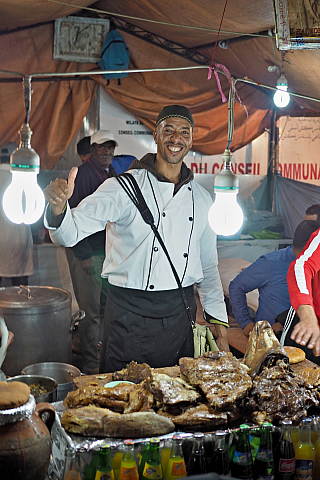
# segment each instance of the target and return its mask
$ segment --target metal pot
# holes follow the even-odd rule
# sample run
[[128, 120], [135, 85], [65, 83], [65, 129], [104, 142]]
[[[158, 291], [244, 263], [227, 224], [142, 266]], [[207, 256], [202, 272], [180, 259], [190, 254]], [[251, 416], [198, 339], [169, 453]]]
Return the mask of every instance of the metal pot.
[[58, 288], [51, 287], [33, 286], [26, 287], [25, 286], [0, 288], [0, 315], [4, 317], [7, 326], [15, 335], [14, 340], [8, 349], [6, 357], [2, 367], [7, 376], [19, 375], [24, 366], [40, 362], [63, 362], [70, 363], [72, 359], [72, 331], [75, 322], [84, 318], [84, 312], [80, 311], [71, 317], [71, 295], [68, 291]]
[[21, 373], [27, 375], [42, 375], [50, 377], [56, 380], [58, 384], [57, 393], [57, 401], [64, 400], [68, 392], [74, 389], [73, 379], [81, 375], [80, 370], [74, 366], [69, 364], [53, 362], [46, 362], [44, 363], [40, 363], [27, 366], [23, 369]]
[[20, 375], [18, 376], [7, 378], [7, 382], [11, 382], [16, 381], [24, 383], [30, 386], [31, 384], [39, 385], [49, 391], [45, 394], [41, 395], [34, 395], [36, 403], [48, 402], [51, 403], [57, 401], [57, 394], [58, 382], [54, 379], [46, 376], [38, 375]]

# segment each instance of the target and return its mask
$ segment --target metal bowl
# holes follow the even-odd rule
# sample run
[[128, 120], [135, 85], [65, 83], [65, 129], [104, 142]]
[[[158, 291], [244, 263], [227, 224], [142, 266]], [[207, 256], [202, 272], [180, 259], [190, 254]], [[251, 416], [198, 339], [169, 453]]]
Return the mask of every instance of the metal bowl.
[[74, 366], [69, 364], [56, 362], [44, 362], [31, 365], [24, 367], [21, 373], [27, 375], [44, 375], [53, 378], [58, 382], [57, 401], [64, 400], [68, 392], [74, 389], [73, 379], [81, 375], [81, 371]]
[[46, 376], [38, 375], [21, 375], [13, 377], [7, 378], [7, 382], [19, 381], [28, 385], [34, 384], [39, 385], [49, 391], [45, 394], [41, 395], [34, 395], [36, 403], [49, 402], [49, 403], [57, 401], [57, 394], [58, 382], [54, 379]]

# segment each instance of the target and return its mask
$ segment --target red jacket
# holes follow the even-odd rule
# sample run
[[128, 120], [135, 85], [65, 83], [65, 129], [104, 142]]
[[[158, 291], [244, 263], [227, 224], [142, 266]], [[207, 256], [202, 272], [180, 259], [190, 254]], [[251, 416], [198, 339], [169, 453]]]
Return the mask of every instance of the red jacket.
[[320, 326], [320, 242], [320, 228], [311, 235], [311, 236], [309, 241], [304, 249], [296, 259], [296, 260], [291, 263], [288, 270], [287, 278], [289, 293], [291, 304], [295, 311], [301, 305], [313, 305]]

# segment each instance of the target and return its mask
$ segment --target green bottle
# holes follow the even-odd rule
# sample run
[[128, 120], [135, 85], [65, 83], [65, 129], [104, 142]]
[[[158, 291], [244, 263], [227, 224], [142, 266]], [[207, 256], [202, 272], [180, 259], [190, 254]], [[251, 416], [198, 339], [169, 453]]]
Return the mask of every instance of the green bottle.
[[160, 447], [160, 440], [157, 438], [150, 438], [150, 446], [149, 450], [143, 471], [142, 480], [163, 480], [163, 476], [161, 462], [159, 447]]
[[95, 480], [96, 469], [99, 456], [99, 452], [94, 450], [90, 464], [87, 464], [84, 469], [84, 480]]
[[272, 444], [272, 423], [265, 422], [262, 426], [262, 430], [260, 444], [258, 448], [255, 460], [253, 469], [254, 473], [253, 480], [274, 480], [274, 466]]
[[111, 463], [110, 452], [111, 448], [109, 444], [105, 444], [100, 447], [99, 452], [99, 457], [97, 463], [96, 473], [95, 476], [95, 480], [115, 480], [114, 474]]
[[139, 464], [138, 466], [139, 480], [142, 480], [143, 478], [143, 474], [144, 468], [147, 458], [150, 448], [150, 442], [148, 441], [144, 442], [143, 442], [141, 446], [141, 450], [139, 456]]

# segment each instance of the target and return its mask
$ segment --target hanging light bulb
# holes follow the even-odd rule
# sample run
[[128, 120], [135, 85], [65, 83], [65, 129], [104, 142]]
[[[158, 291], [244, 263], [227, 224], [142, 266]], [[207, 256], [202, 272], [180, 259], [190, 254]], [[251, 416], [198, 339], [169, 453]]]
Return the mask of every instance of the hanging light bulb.
[[211, 227], [218, 235], [227, 236], [233, 235], [239, 231], [243, 222], [243, 213], [241, 208], [237, 202], [237, 196], [239, 189], [239, 179], [233, 172], [231, 168], [231, 161], [232, 157], [230, 151], [227, 147], [223, 155], [223, 169], [215, 178], [214, 189], [215, 197], [215, 201], [211, 207], [208, 214], [208, 220]]
[[24, 82], [25, 92], [26, 119], [20, 131], [20, 144], [18, 149], [13, 152], [10, 158], [10, 168], [12, 175], [12, 182], [6, 190], [4, 194], [2, 203], [5, 214], [13, 223], [20, 224], [22, 223], [29, 224], [35, 223], [41, 216], [43, 212], [45, 204], [44, 194], [37, 183], [37, 175], [40, 169], [40, 160], [39, 156], [32, 148], [30, 143], [32, 132], [29, 126], [28, 121], [30, 111], [31, 89], [31, 78], [27, 76]]
[[288, 86], [288, 82], [284, 74], [281, 74], [277, 82], [277, 89], [274, 95], [274, 102], [277, 107], [282, 108], [286, 107], [289, 104], [290, 100], [290, 96], [288, 92], [287, 93]]

